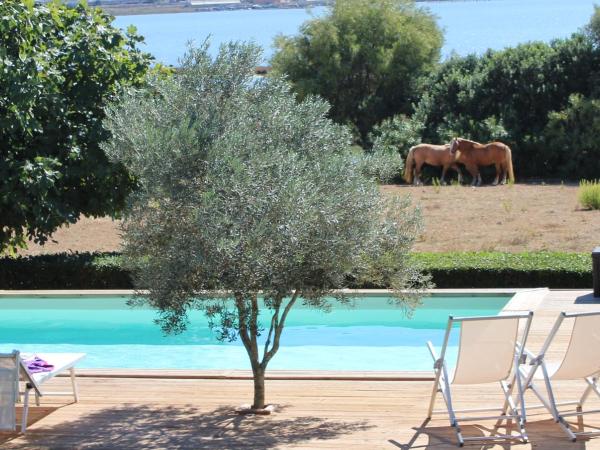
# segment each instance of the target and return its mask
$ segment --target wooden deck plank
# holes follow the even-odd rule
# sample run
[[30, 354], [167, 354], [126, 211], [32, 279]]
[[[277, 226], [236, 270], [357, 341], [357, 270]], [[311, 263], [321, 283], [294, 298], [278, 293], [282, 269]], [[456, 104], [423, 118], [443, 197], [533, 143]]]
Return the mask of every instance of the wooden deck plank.
[[[81, 401], [77, 405], [54, 400], [44, 407], [45, 415], [39, 413], [25, 436], [0, 435], [0, 447], [4, 449], [25, 448], [71, 449], [76, 448], [177, 448], [188, 449], [213, 448], [217, 449], [240, 448], [455, 448], [453, 433], [445, 418], [434, 419], [423, 426], [431, 382], [408, 382], [271, 381], [268, 385], [268, 397], [282, 405], [281, 411], [270, 417], [238, 416], [231, 410], [251, 397], [251, 382], [232, 380], [173, 380], [169, 383], [158, 383], [150, 379], [89, 379], [80, 381]], [[600, 439], [571, 444], [545, 412], [530, 415], [528, 429], [532, 444], [512, 444], [517, 448], [600, 448]], [[494, 386], [458, 387], [455, 392], [458, 407], [471, 407], [482, 404], [496, 405], [501, 403], [501, 394]], [[466, 434], [480, 435], [494, 424], [489, 422], [478, 422], [464, 428]], [[581, 383], [560, 383], [560, 394], [574, 396], [580, 392]], [[600, 426], [599, 417], [585, 420], [590, 426]], [[52, 381], [56, 388], [67, 387], [67, 380]]]

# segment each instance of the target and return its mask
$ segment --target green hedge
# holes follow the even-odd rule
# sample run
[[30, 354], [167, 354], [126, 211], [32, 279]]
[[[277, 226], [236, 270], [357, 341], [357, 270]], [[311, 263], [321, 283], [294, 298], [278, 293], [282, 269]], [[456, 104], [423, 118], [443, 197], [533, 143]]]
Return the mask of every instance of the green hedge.
[[0, 289], [129, 289], [133, 288], [132, 282], [128, 272], [121, 267], [121, 259], [118, 253], [63, 253], [59, 254], [42, 255], [12, 258], [0, 258]]
[[[591, 255], [587, 253], [560, 253], [554, 252], [514, 253], [482, 252], [466, 253], [450, 252], [448, 253], [415, 253], [414, 258], [424, 270], [432, 275], [434, 282], [438, 288], [497, 288], [540, 287], [582, 289], [592, 289]], [[12, 258], [0, 258], [0, 289], [129, 289], [133, 287], [129, 274], [121, 265], [119, 253], [72, 253]]]
[[472, 252], [449, 252], [447, 253], [419, 253], [414, 255], [415, 260], [419, 263], [426, 272], [430, 273], [436, 286], [440, 288], [481, 288], [546, 287], [558, 289], [592, 289], [591, 253], [534, 252], [528, 253]]

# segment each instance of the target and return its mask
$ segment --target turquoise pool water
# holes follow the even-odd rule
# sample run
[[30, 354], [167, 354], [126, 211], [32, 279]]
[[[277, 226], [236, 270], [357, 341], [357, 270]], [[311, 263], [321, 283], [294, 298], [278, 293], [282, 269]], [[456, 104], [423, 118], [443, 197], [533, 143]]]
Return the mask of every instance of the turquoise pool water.
[[[0, 352], [18, 349], [24, 352], [86, 352], [87, 356], [80, 366], [87, 368], [176, 368], [199, 369], [249, 369], [248, 359], [241, 342], [220, 343], [210, 330], [202, 311], [193, 311], [189, 329], [181, 335], [165, 336], [153, 321], [157, 313], [149, 308], [131, 308], [126, 305], [127, 297], [74, 297], [68, 298], [0, 297]], [[424, 342], [431, 340], [439, 347], [449, 315], [466, 316], [498, 314], [511, 296], [436, 296], [425, 298], [411, 317], [384, 297], [368, 297], [357, 299], [353, 307], [335, 304], [330, 313], [299, 306], [290, 311], [279, 351], [269, 365], [269, 369], [360, 370], [431, 370], [432, 363]], [[457, 336], [453, 336], [450, 357], [455, 358]]]

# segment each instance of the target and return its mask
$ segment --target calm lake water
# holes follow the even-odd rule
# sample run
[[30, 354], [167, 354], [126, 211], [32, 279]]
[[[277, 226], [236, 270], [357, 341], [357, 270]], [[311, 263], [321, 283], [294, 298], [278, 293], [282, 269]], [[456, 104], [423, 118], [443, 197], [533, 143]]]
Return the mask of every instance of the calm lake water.
[[[587, 23], [593, 12], [593, 0], [460, 0], [439, 2], [429, 1], [418, 3], [422, 7], [427, 8], [437, 16], [439, 25], [445, 30], [445, 44], [442, 51], [443, 58], [455, 52], [461, 55], [483, 52], [489, 48], [498, 49], [533, 40], [549, 41], [555, 38], [567, 37]], [[209, 35], [214, 53], [220, 43], [236, 40], [253, 41], [265, 49], [265, 63], [273, 52], [273, 39], [277, 34], [291, 35], [296, 34], [301, 24], [312, 17], [324, 14], [326, 9], [322, 7], [309, 10], [295, 9], [245, 10], [129, 16], [116, 17], [115, 24], [123, 28], [133, 24], [146, 39], [146, 50], [153, 54], [159, 62], [176, 65], [179, 57], [183, 54], [188, 41], [203, 42]]]

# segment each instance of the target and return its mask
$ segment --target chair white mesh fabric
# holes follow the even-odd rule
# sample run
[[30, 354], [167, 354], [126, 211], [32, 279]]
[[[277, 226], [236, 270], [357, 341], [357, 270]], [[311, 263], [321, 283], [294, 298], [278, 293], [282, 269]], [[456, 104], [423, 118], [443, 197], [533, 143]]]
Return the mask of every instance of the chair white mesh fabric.
[[[463, 446], [465, 441], [490, 441], [519, 439], [525, 442], [528, 440], [525, 429], [525, 413], [522, 388], [518, 370], [523, 357], [523, 347], [519, 345], [519, 333], [521, 342], [526, 342], [533, 312], [498, 316], [449, 318], [440, 355], [438, 356], [431, 342], [427, 343], [434, 362], [435, 380], [429, 405], [428, 418], [440, 413], [448, 414], [451, 426], [455, 429], [459, 446]], [[505, 398], [504, 406], [495, 408], [455, 409], [453, 405], [452, 385], [458, 384], [463, 385], [483, 384], [494, 382], [499, 383]], [[497, 434], [489, 436], [479, 436], [463, 437], [459, 422], [481, 420], [494, 419], [501, 421], [516, 421], [519, 425], [519, 434]], [[454, 324], [460, 324], [460, 338], [457, 362], [454, 371], [450, 372], [447, 366], [446, 356], [450, 335]], [[485, 416], [465, 416], [457, 417], [456, 413], [470, 413], [496, 410], [499, 415]], [[446, 411], [434, 409], [436, 397], [439, 392], [446, 403]], [[513, 393], [516, 385], [519, 402], [514, 402]], [[520, 334], [520, 322], [525, 322]]]
[[[538, 355], [526, 351], [530, 367], [521, 367], [520, 372], [525, 389], [530, 389], [541, 400], [541, 405], [529, 406], [528, 410], [541, 407], [546, 408], [572, 441], [576, 440], [578, 436], [591, 436], [600, 435], [599, 431], [585, 432], [575, 432], [565, 419], [570, 416], [584, 416], [585, 414], [600, 413], [600, 410], [593, 410], [583, 411], [584, 403], [592, 392], [600, 396], [600, 390], [598, 386], [598, 378], [600, 374], [600, 312], [584, 313], [568, 313], [562, 312], [557, 319]], [[565, 319], [574, 319], [568, 347], [561, 361], [556, 363], [546, 361], [546, 353]], [[586, 386], [580, 399], [575, 401], [556, 402], [552, 382], [557, 380], [581, 380], [585, 382]], [[545, 387], [546, 395], [539, 389], [534, 380], [543, 380]], [[576, 406], [576, 411], [564, 410], [558, 410], [561, 406]]]
[[460, 326], [460, 342], [459, 353], [453, 379], [451, 384], [480, 384], [500, 381], [508, 378], [513, 364], [519, 321], [519, 317], [495, 321], [493, 324], [486, 320], [474, 321], [461, 321]]
[[19, 352], [15, 352], [7, 354], [0, 354], [0, 431], [14, 431], [16, 428], [16, 414], [15, 407], [18, 397], [19, 363]]

